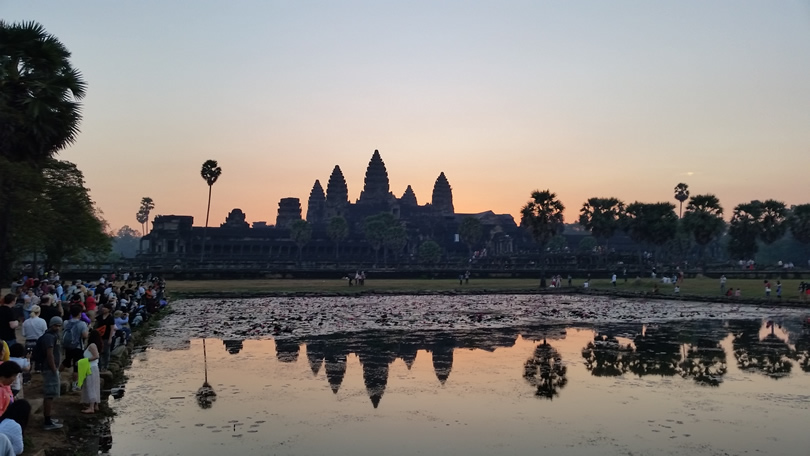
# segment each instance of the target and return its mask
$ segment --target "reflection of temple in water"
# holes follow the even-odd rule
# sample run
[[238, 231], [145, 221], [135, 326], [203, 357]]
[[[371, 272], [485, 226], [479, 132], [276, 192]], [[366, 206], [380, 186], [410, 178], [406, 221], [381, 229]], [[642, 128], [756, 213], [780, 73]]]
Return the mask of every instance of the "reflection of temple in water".
[[[730, 337], [734, 359], [739, 369], [778, 379], [790, 374], [794, 361], [804, 372], [810, 372], [810, 328], [800, 324], [782, 328], [777, 322], [769, 325], [757, 320], [724, 321], [718, 320], [693, 320], [653, 324], [631, 323], [616, 323], [579, 326], [594, 331], [593, 338], [581, 351], [586, 369], [594, 376], [614, 377], [625, 375], [670, 377], [676, 375], [704, 386], [720, 386], [728, 370], [728, 355], [721, 342]], [[301, 339], [279, 338], [274, 341], [278, 362], [292, 363], [298, 360], [302, 344], [306, 345], [306, 358], [312, 373], [317, 376], [323, 368], [331, 390], [337, 395], [346, 374], [348, 354], [356, 354], [362, 367], [364, 384], [373, 407], [378, 408], [386, 390], [391, 363], [400, 358], [410, 370], [420, 350], [431, 353], [433, 370], [440, 386], [452, 380], [454, 353], [458, 348], [491, 351], [501, 347], [513, 347], [518, 336], [538, 342], [532, 357], [524, 363], [524, 379], [536, 389], [536, 396], [549, 399], [557, 397], [568, 381], [566, 366], [562, 356], [553, 345], [553, 341], [563, 339], [571, 325], [557, 324], [527, 327], [454, 331], [450, 330], [412, 333], [399, 331], [338, 334]], [[240, 353], [243, 342], [239, 340], [222, 341], [230, 354]]]

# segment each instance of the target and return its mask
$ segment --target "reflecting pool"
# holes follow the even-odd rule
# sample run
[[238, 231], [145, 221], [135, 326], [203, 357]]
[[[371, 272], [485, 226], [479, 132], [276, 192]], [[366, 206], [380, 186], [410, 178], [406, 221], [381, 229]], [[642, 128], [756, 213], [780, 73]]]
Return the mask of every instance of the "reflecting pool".
[[257, 340], [194, 339], [174, 350], [150, 349], [135, 356], [124, 396], [112, 404], [117, 413], [112, 425], [113, 455], [457, 455], [508, 455], [547, 454], [565, 455], [808, 454], [807, 420], [810, 409], [810, 332], [801, 316], [771, 319], [685, 320], [642, 324], [629, 322], [530, 325], [507, 328], [420, 331], [382, 330]]

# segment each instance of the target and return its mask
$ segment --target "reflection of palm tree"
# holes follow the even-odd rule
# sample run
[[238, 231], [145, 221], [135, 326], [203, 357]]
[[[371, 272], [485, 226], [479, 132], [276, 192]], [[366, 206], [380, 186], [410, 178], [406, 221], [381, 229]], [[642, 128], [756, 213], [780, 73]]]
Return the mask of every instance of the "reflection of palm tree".
[[810, 331], [804, 330], [797, 340], [795, 345], [796, 351], [794, 354], [794, 358], [798, 363], [801, 369], [805, 372], [810, 373]]
[[734, 354], [740, 369], [748, 371], [758, 372], [771, 378], [778, 379], [786, 376], [792, 371], [792, 364], [789, 358], [791, 351], [787, 343], [774, 334], [772, 326], [771, 331], [763, 340], [759, 339], [760, 322], [754, 321], [733, 322], [733, 329], [735, 337], [733, 342]]
[[718, 342], [704, 338], [700, 338], [695, 345], [687, 345], [688, 348], [684, 357], [678, 366], [678, 371], [683, 378], [692, 378], [697, 383], [701, 385], [712, 386], [718, 386], [723, 381], [722, 377], [727, 373], [727, 367], [725, 350], [720, 346]]
[[212, 407], [213, 403], [216, 399], [216, 393], [208, 382], [207, 371], [207, 354], [206, 350], [205, 339], [203, 339], [204, 369], [204, 384], [196, 391], [196, 399], [200, 408], [207, 409]]
[[677, 367], [681, 358], [680, 345], [677, 339], [679, 333], [673, 327], [647, 327], [644, 333], [636, 336], [633, 341], [636, 347], [635, 359], [630, 363], [629, 370], [639, 376], [649, 375], [674, 376], [677, 372]]
[[532, 357], [524, 364], [524, 377], [532, 386], [536, 387], [536, 396], [548, 399], [552, 399], [560, 394], [558, 391], [567, 385], [567, 368], [562, 362], [560, 354], [544, 340], [543, 343], [537, 346]]
[[586, 368], [590, 371], [593, 376], [620, 376], [627, 372], [630, 364], [633, 359], [633, 349], [630, 344], [622, 345], [614, 336], [603, 334], [596, 334], [593, 341], [589, 343], [582, 351], [582, 355], [585, 360]]

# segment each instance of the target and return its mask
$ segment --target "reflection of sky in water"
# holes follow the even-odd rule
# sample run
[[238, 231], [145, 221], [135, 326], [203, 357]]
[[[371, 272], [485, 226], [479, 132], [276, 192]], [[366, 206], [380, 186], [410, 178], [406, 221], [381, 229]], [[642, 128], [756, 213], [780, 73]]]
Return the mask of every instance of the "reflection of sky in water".
[[[209, 409], [201, 409], [194, 398], [204, 379], [202, 340], [193, 340], [188, 350], [164, 351], [150, 350], [135, 357], [125, 397], [116, 403], [112, 454], [294, 454], [298, 455], [463, 454], [533, 454], [551, 450], [556, 454], [738, 454], [746, 452], [768, 454], [807, 454], [805, 422], [810, 406], [810, 376], [792, 359], [802, 358], [795, 350], [808, 350], [808, 334], [801, 334], [801, 326], [784, 327], [768, 328], [758, 322], [687, 321], [671, 325], [609, 325], [593, 328], [546, 328], [422, 334], [370, 333], [341, 338], [323, 337], [302, 341], [248, 340], [241, 342], [207, 339], [208, 379], [218, 396]], [[709, 364], [722, 381], [718, 387], [700, 385], [698, 375]], [[592, 376], [595, 359], [624, 375]], [[595, 338], [619, 344], [600, 344], [589, 363], [583, 351]], [[615, 346], [629, 347], [617, 356]], [[564, 375], [564, 383], [549, 377]]]

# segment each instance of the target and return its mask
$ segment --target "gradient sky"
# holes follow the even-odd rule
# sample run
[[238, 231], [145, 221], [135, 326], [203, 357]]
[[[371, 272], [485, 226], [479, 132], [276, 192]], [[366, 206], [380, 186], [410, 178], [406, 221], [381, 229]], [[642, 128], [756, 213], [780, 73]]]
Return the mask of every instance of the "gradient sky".
[[136, 1], [0, 1], [0, 17], [8, 21], [36, 20], [67, 45], [89, 84], [79, 140], [59, 157], [77, 163], [111, 227], [134, 226], [140, 198], [148, 195], [156, 201], [155, 214], [189, 214], [201, 225], [205, 217], [207, 187], [198, 172], [205, 159], [217, 159], [224, 171], [212, 194], [211, 225], [218, 226], [233, 207], [243, 208], [249, 221], [275, 222], [279, 198], [297, 196], [304, 206], [315, 178], [324, 185], [335, 163], [341, 165], [352, 202], [359, 196], [367, 163], [374, 149], [379, 149], [388, 169], [392, 190], [398, 197], [410, 183], [421, 205], [429, 201], [434, 181], [443, 170], [452, 184], [456, 212], [517, 213], [534, 188], [551, 188], [567, 206], [567, 221], [573, 221], [581, 204], [590, 196], [615, 196], [628, 201], [673, 201], [672, 188], [679, 182], [689, 183], [692, 193], [714, 192], [729, 212], [738, 202], [776, 197], [790, 204], [810, 202], [810, 4], [806, 1], [467, 1]]

